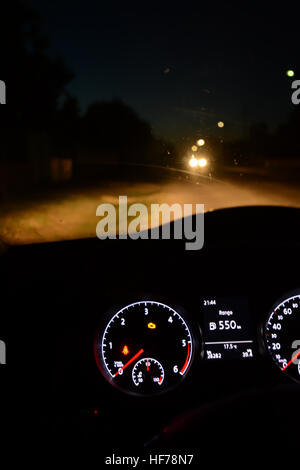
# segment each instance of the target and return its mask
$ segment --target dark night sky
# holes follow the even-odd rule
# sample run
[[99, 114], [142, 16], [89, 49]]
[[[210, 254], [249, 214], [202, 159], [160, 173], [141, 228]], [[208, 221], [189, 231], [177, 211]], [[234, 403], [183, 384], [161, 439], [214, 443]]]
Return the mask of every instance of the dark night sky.
[[[264, 120], [272, 127], [285, 119], [293, 107], [291, 103], [291, 80], [285, 74], [286, 70], [292, 68], [300, 78], [298, 43], [300, 21], [292, 1], [285, 6], [264, 2], [262, 7], [256, 7], [251, 2], [238, 2], [236, 7], [214, 2], [192, 4], [186, 1], [176, 5], [168, 1], [154, 2], [108, 2], [87, 0], [83, 2], [29, 0], [29, 4], [39, 11], [43, 19], [43, 29], [50, 37], [52, 44], [52, 53], [57, 53], [65, 58], [67, 64], [76, 75], [68, 90], [78, 98], [83, 111], [92, 100], [119, 97], [135, 108], [142, 117], [149, 121], [157, 134], [177, 140], [185, 136], [196, 136], [221, 132], [216, 125], [217, 121], [224, 120], [227, 134], [235, 135], [241, 132], [245, 123]], [[163, 73], [169, 67], [169, 73]]]

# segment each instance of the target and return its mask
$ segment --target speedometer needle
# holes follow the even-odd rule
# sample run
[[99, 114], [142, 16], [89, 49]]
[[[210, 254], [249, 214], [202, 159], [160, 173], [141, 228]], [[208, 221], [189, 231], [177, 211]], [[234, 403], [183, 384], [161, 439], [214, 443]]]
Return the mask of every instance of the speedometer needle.
[[296, 359], [297, 359], [299, 355], [300, 357], [300, 351], [298, 351], [287, 364], [282, 370], [283, 371], [285, 371], [295, 360]]
[[143, 349], [140, 349], [128, 362], [119, 369], [118, 370], [114, 375], [113, 377], [115, 377], [128, 366], [140, 356], [144, 351]]

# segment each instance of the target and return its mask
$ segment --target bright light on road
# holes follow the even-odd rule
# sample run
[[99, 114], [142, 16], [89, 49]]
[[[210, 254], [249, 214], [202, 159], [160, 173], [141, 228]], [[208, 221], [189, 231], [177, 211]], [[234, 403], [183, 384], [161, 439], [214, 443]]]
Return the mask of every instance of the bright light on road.
[[206, 158], [203, 157], [199, 159], [198, 162], [199, 167], [204, 168], [207, 164], [208, 162]]
[[189, 165], [193, 168], [195, 168], [198, 164], [198, 163], [197, 159], [193, 156], [192, 157], [189, 161]]
[[192, 151], [195, 152], [197, 151], [197, 146], [195, 145], [194, 144], [191, 148]]
[[197, 145], [200, 146], [204, 146], [205, 144], [205, 140], [204, 139], [200, 139], [197, 141]]
[[219, 121], [217, 125], [218, 125], [219, 128], [223, 128], [224, 126], [224, 122], [223, 121]]

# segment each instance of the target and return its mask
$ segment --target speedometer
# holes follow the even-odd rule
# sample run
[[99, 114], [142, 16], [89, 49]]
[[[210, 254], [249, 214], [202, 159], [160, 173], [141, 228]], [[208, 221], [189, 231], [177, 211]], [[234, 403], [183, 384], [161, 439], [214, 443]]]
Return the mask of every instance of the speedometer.
[[151, 395], [168, 390], [181, 382], [188, 372], [193, 355], [194, 345], [191, 330], [183, 314], [169, 306], [160, 302], [147, 300], [133, 303], [124, 307], [111, 315], [104, 327], [97, 332], [94, 350], [97, 365], [104, 376], [110, 383], [126, 392], [142, 395]]
[[265, 325], [264, 334], [265, 343], [268, 351], [277, 365], [284, 373], [300, 383], [300, 289], [286, 296], [276, 304], [269, 315]]

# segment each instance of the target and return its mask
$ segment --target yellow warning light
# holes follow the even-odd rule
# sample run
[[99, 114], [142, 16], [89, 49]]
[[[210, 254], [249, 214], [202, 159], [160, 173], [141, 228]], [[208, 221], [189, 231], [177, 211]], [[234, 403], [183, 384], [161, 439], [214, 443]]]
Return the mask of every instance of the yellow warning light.
[[149, 329], [156, 329], [156, 324], [155, 324], [151, 322], [149, 323], [147, 324], [149, 325], [147, 325]]
[[128, 345], [124, 345], [122, 352], [122, 354], [127, 355], [129, 354], [129, 350], [127, 346]]

